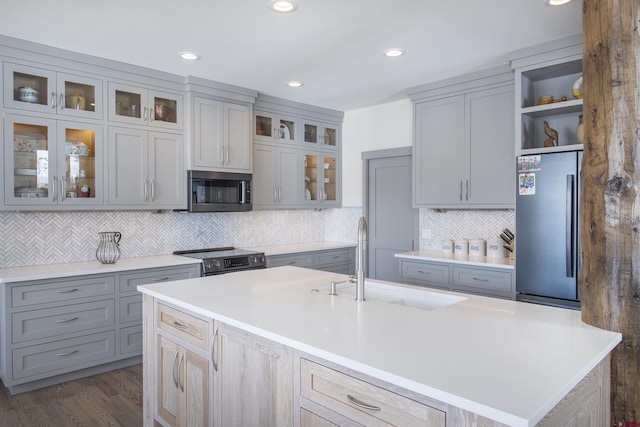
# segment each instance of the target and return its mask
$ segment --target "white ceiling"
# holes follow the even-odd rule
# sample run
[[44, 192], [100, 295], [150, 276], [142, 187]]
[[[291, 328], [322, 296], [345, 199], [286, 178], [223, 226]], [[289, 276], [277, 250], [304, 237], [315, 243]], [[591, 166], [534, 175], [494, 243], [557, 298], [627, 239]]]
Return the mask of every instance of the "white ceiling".
[[[344, 111], [365, 107], [403, 98], [406, 88], [506, 63], [508, 52], [581, 32], [582, 0], [575, 0], [567, 5], [551, 8], [541, 0], [298, 0], [299, 8], [293, 14], [279, 14], [268, 9], [268, 0], [0, 0], [0, 34], [182, 75], [192, 75], [256, 90], [270, 95]], [[203, 58], [193, 63], [182, 61], [176, 54], [181, 51], [197, 51]], [[399, 46], [407, 51], [405, 56], [393, 59], [383, 57], [383, 50]], [[298, 89], [288, 88], [285, 82], [299, 79], [305, 85]]]

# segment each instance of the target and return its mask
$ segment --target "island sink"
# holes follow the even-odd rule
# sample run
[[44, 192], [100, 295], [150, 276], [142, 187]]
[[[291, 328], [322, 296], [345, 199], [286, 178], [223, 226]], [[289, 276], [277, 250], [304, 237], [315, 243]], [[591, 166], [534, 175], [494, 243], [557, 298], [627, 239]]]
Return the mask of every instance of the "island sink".
[[[460, 302], [468, 298], [440, 293], [419, 289], [413, 289], [408, 287], [396, 286], [384, 283], [369, 280], [365, 280], [365, 301], [368, 300], [396, 304], [427, 310], [432, 310]], [[355, 297], [356, 289], [353, 284], [345, 283], [337, 287], [337, 296], [343, 295], [344, 296]]]

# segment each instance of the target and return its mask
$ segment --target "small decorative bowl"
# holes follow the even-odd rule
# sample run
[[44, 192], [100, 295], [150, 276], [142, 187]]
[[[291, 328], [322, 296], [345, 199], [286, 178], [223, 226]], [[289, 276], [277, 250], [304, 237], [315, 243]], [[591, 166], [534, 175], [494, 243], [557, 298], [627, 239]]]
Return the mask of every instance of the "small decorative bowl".
[[20, 87], [19, 90], [19, 100], [23, 102], [30, 102], [34, 103], [38, 101], [38, 90], [34, 88], [28, 87]]
[[538, 100], [538, 105], [542, 105], [554, 103], [554, 97], [552, 96], [540, 96]]

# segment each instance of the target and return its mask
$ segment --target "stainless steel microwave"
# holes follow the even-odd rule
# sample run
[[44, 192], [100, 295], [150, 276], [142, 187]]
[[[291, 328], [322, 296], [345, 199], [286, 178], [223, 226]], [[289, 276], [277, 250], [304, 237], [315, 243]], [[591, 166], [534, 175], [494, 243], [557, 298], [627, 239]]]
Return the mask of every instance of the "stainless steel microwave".
[[219, 172], [188, 170], [188, 192], [189, 196], [188, 207], [188, 212], [235, 212], [248, 211], [252, 210], [251, 195], [251, 184], [252, 174]]

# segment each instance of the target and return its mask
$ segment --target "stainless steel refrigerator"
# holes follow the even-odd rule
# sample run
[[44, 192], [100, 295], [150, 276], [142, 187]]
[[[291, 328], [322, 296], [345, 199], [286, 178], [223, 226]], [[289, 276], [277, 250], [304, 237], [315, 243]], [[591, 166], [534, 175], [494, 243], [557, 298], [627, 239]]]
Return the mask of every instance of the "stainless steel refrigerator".
[[580, 309], [580, 298], [577, 283], [579, 267], [579, 225], [578, 220], [582, 151], [554, 153], [517, 157], [516, 236], [516, 284], [517, 300]]

